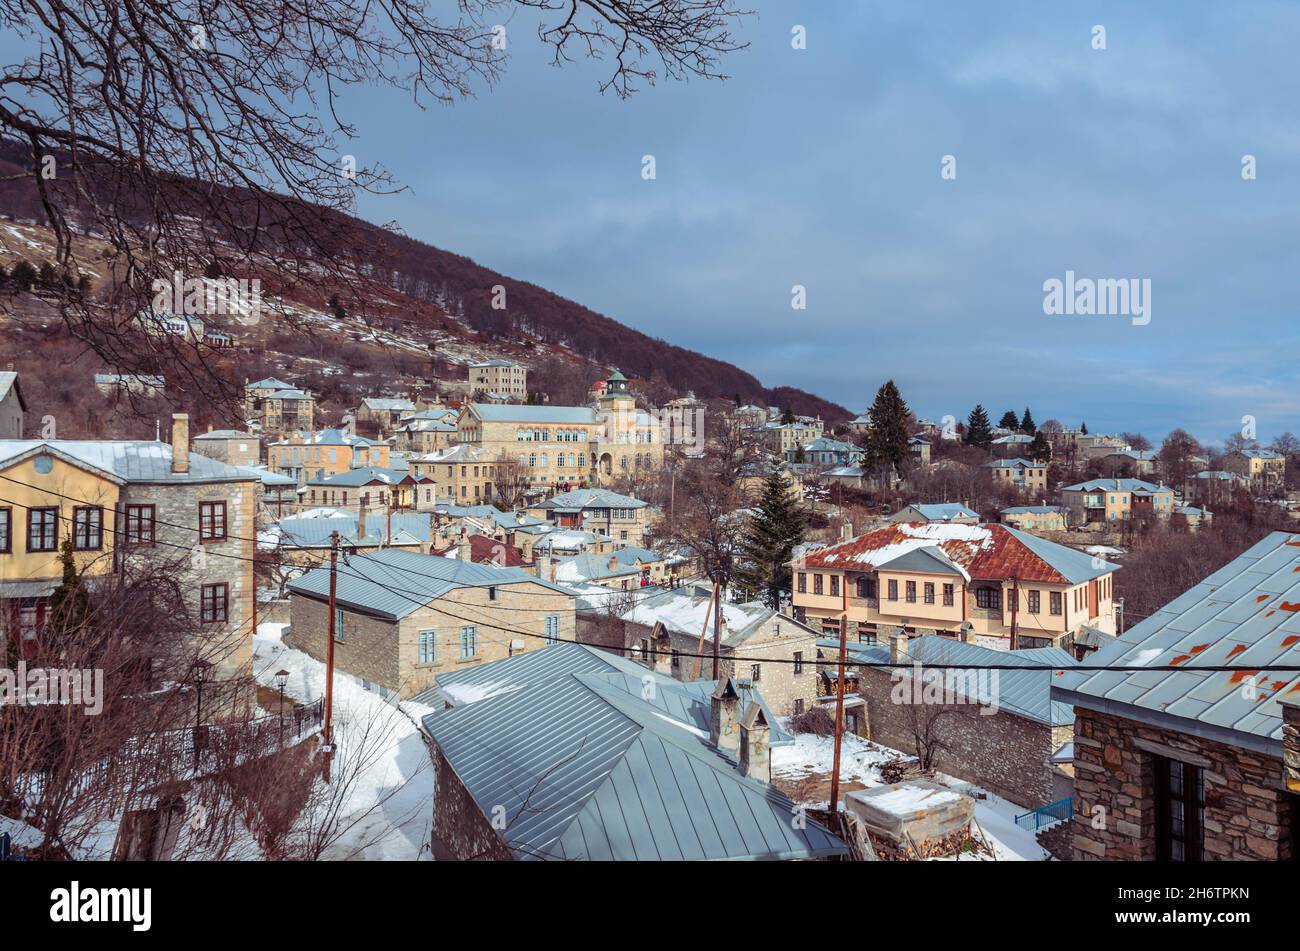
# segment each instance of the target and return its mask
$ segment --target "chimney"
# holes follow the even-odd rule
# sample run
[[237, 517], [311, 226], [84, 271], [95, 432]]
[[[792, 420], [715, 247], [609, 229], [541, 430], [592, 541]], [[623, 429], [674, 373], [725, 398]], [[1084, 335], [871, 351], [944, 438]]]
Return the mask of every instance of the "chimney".
[[751, 700], [740, 725], [739, 769], [745, 775], [765, 783], [770, 781], [770, 726], [759, 702]]
[[718, 682], [710, 701], [710, 742], [724, 752], [737, 751], [739, 744], [739, 708], [740, 698], [732, 679], [729, 677]]
[[851, 521], [846, 521], [841, 524], [840, 537], [842, 541], [846, 541], [852, 539], [853, 535], [853, 527]]
[[457, 555], [458, 559], [465, 562], [470, 562], [473, 560], [472, 553], [472, 545], [470, 540], [470, 536], [462, 535], [458, 548]]
[[964, 621], [960, 627], [959, 632], [959, 640], [964, 643], [970, 643], [973, 632], [973, 624], [969, 621]]
[[611, 571], [617, 568], [618, 564], [618, 560], [616, 555], [611, 554], [609, 561], [607, 566]]
[[362, 542], [366, 534], [367, 512], [367, 507], [363, 504], [359, 506], [358, 514], [357, 529], [358, 542]]
[[908, 636], [903, 628], [897, 628], [889, 637], [891, 663], [903, 663], [908, 656]]
[[172, 455], [171, 472], [176, 473], [189, 473], [189, 443], [188, 414], [182, 413], [172, 413]]

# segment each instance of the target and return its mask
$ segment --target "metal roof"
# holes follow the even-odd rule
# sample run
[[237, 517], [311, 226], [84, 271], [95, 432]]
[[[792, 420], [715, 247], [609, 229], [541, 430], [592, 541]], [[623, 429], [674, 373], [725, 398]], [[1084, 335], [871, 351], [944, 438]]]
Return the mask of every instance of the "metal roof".
[[1104, 479], [1090, 480], [1077, 484], [1064, 487], [1061, 491], [1079, 491], [1140, 492], [1144, 493], [1167, 492], [1172, 492], [1171, 488], [1165, 486], [1157, 485], [1136, 478]]
[[589, 489], [572, 490], [558, 494], [538, 504], [536, 508], [563, 510], [580, 510], [588, 508], [638, 508], [647, 506], [646, 501], [604, 489]]
[[[501, 568], [397, 549], [384, 549], [376, 552], [345, 557], [340, 564], [336, 581], [336, 601], [344, 606], [372, 615], [397, 620], [436, 600], [451, 590], [469, 587], [489, 587], [520, 583], [536, 584], [571, 597], [573, 593], [558, 585], [545, 581], [516, 568]], [[329, 598], [329, 568], [314, 568], [288, 584], [291, 592], [318, 599]]]
[[[486, 816], [503, 807], [507, 825], [499, 834], [520, 860], [646, 860], [795, 859], [846, 854], [844, 843], [812, 820], [801, 830], [791, 820], [795, 804], [772, 786], [740, 774], [735, 761], [711, 745], [696, 716], [682, 720], [711, 682], [683, 684], [585, 645], [564, 644], [478, 667], [476, 676], [517, 677], [526, 658], [532, 669], [518, 687], [426, 716], [423, 724]], [[610, 666], [605, 672], [592, 671], [593, 658]]]
[[915, 503], [904, 508], [902, 512], [913, 511], [918, 513], [924, 521], [946, 521], [956, 518], [970, 518], [979, 519], [979, 514], [962, 503]]
[[[1057, 680], [1055, 695], [1089, 709], [1106, 709], [1134, 719], [1160, 722], [1176, 729], [1276, 754], [1283, 726], [1279, 698], [1300, 693], [1300, 675], [1295, 672], [1259, 673], [1260, 666], [1300, 664], [1300, 534], [1275, 532], [1092, 655], [1088, 664], [1133, 666], [1135, 671], [1074, 671]], [[1200, 670], [1207, 666], [1232, 666], [1233, 672]], [[1179, 670], [1142, 670], [1154, 666], [1175, 666]], [[1251, 676], [1256, 676], [1254, 690], [1243, 689]]]
[[[908, 663], [989, 665], [1033, 663], [1042, 665], [1042, 670], [1006, 670], [988, 671], [990, 679], [995, 672], [998, 680], [990, 683], [999, 708], [1033, 721], [1052, 726], [1068, 725], [1074, 722], [1075, 714], [1071, 704], [1052, 699], [1052, 687], [1058, 671], [1076, 666], [1078, 662], [1068, 652], [1056, 647], [1007, 651], [932, 635], [911, 638], [908, 645]], [[890, 662], [890, 649], [883, 645], [863, 645], [850, 642], [848, 646], [849, 663], [861, 660], [876, 665]], [[817, 645], [824, 650], [838, 651], [839, 640], [822, 638]], [[829, 653], [817, 662], [822, 668], [836, 664], [838, 655]]]
[[515, 422], [539, 424], [578, 424], [597, 425], [602, 421], [596, 411], [590, 407], [569, 407], [542, 405], [492, 404], [472, 403], [469, 408], [484, 421], [499, 422]]
[[0, 466], [5, 468], [25, 457], [46, 453], [75, 465], [95, 470], [118, 482], [154, 483], [195, 483], [255, 481], [260, 478], [247, 471], [193, 452], [188, 454], [189, 472], [172, 472], [172, 448], [169, 444], [153, 441], [98, 440], [0, 440]]

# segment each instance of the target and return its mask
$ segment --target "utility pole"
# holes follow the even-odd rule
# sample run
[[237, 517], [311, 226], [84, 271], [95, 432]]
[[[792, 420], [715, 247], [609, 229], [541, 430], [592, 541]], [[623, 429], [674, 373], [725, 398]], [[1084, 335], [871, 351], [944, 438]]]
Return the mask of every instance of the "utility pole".
[[834, 731], [833, 763], [830, 796], [830, 810], [833, 816], [838, 815], [840, 769], [843, 728], [844, 691], [846, 675], [847, 629], [848, 621], [847, 602], [848, 576], [846, 572], [841, 587], [843, 606], [840, 623], [840, 635]]
[[323, 729], [324, 733], [324, 744], [322, 750], [324, 754], [323, 777], [327, 784], [330, 780], [330, 761], [333, 753], [332, 718], [332, 695], [335, 645], [337, 560], [340, 535], [335, 531], [330, 536], [331, 547], [328, 610], [327, 656]]
[[1121, 597], [1117, 602], [1117, 636], [1123, 634], [1124, 628], [1124, 603], [1125, 599]]
[[1010, 637], [1009, 649], [1014, 651], [1017, 647], [1017, 614], [1019, 597], [1018, 590], [1018, 576], [1013, 573], [1012, 580], [1013, 584], [1012, 591]]
[[721, 597], [721, 585], [719, 581], [715, 581], [714, 590], [714, 615], [713, 619], [714, 631], [712, 650], [712, 679], [716, 682], [719, 678], [719, 644], [721, 633], [721, 616], [722, 612]]

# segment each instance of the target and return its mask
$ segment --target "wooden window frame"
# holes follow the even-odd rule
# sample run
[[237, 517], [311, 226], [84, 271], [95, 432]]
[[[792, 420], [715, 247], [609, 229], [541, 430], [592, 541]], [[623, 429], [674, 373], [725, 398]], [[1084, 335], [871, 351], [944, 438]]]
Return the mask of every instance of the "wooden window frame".
[[[59, 547], [59, 527], [60, 511], [57, 506], [37, 506], [28, 508], [27, 529], [27, 553], [42, 553], [57, 552]], [[33, 530], [34, 523], [33, 518], [37, 513], [53, 513], [53, 543], [51, 547], [34, 548], [32, 544], [34, 535]]]
[[[1156, 851], [1157, 861], [1202, 861], [1204, 857], [1204, 770], [1199, 766], [1157, 755], [1153, 755]], [[1171, 787], [1171, 772], [1174, 768], [1180, 770], [1181, 790], [1176, 794]], [[1179, 858], [1172, 857], [1175, 842], [1182, 844], [1182, 854]], [[1181, 806], [1182, 820], [1175, 820], [1175, 803]], [[1175, 835], [1174, 821], [1181, 821], [1182, 835]], [[1189, 818], [1189, 806], [1192, 814]]]
[[0, 521], [3, 521], [4, 527], [4, 532], [2, 538], [2, 547], [0, 547], [0, 554], [7, 554], [12, 553], [13, 547], [13, 527], [12, 508], [8, 507], [0, 507]]
[[[228, 517], [227, 504], [225, 500], [218, 500], [214, 501], [202, 501], [198, 502], [199, 518], [199, 542], [205, 544], [224, 542], [228, 537]], [[206, 534], [205, 523], [205, 509], [211, 509], [210, 521], [213, 534]], [[218, 522], [217, 514], [219, 510], [220, 535], [215, 533]]]
[[[77, 551], [99, 551], [103, 549], [103, 537], [104, 533], [103, 510], [102, 506], [77, 506], [73, 508], [72, 530], [73, 548]], [[95, 545], [81, 545], [80, 540], [80, 529], [79, 520], [83, 513], [93, 513], [97, 515], [97, 521], [94, 525], [94, 535]], [[89, 529], [90, 525], [88, 522], [85, 528]], [[87, 540], [89, 540], [89, 531], [87, 531]]]
[[229, 622], [229, 582], [217, 582], [201, 585], [200, 596], [200, 614], [201, 622], [206, 624], [225, 623]]

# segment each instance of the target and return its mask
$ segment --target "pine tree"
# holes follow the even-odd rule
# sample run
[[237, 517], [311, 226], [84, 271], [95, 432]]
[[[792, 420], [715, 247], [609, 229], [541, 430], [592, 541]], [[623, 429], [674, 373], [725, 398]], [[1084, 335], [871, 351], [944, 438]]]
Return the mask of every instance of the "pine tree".
[[865, 466], [871, 471], [887, 471], [890, 467], [901, 473], [910, 460], [909, 439], [910, 411], [893, 380], [889, 379], [880, 387], [872, 404], [867, 413], [869, 423], [864, 442]]
[[982, 448], [990, 448], [992, 443], [992, 433], [991, 426], [987, 412], [982, 405], [977, 404], [968, 417], [966, 436], [966, 444]]
[[90, 616], [90, 606], [87, 594], [79, 579], [74, 559], [72, 538], [66, 536], [60, 547], [60, 560], [62, 564], [62, 582], [50, 595], [48, 619], [45, 630], [57, 637], [62, 632], [77, 632], [84, 626]]
[[1019, 419], [1014, 411], [1009, 410], [1004, 413], [999, 422], [999, 427], [1010, 430], [1016, 430], [1020, 424]]
[[1086, 425], [1086, 421], [1081, 422], [1080, 431], [1081, 435], [1088, 435], [1088, 430]]
[[1044, 433], [1040, 431], [1034, 434], [1034, 439], [1029, 448], [1030, 459], [1046, 462], [1050, 461], [1052, 453], [1051, 444]]
[[1028, 435], [1035, 435], [1038, 430], [1031, 414], [1030, 409], [1026, 406], [1022, 419], [1018, 425], [1021, 432]]
[[795, 422], [796, 418], [790, 407], [787, 406], [783, 412], [779, 422], [787, 425]]
[[782, 475], [774, 470], [767, 477], [756, 512], [752, 515], [741, 539], [739, 567], [735, 577], [737, 585], [762, 600], [774, 609], [779, 609], [782, 597], [790, 592], [792, 573], [788, 563], [793, 558], [793, 548], [803, 541], [805, 525], [803, 517]]

